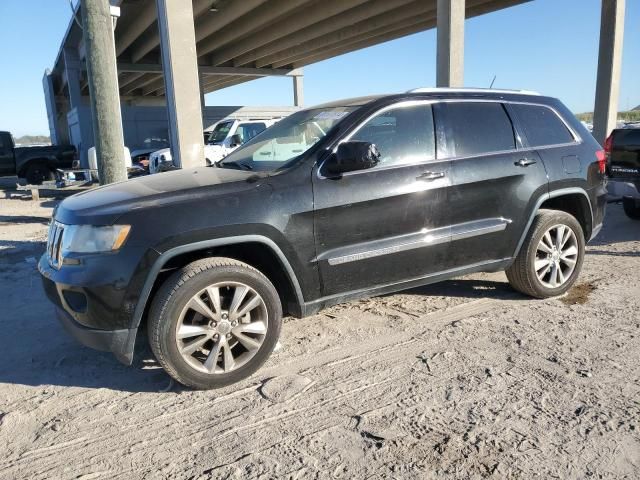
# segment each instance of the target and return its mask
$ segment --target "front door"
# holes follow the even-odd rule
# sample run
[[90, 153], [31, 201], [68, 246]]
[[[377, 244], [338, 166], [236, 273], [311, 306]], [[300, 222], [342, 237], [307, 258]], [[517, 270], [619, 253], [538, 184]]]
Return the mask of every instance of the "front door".
[[535, 151], [522, 149], [522, 143], [505, 105], [499, 102], [470, 102], [440, 103], [436, 110], [436, 119], [441, 118], [446, 125], [447, 144], [452, 156], [452, 184], [449, 201], [451, 212], [451, 232], [450, 267], [454, 268], [511, 258], [527, 224], [535, 201], [547, 191], [548, 183], [544, 165]]
[[325, 177], [321, 165], [314, 173], [315, 234], [317, 257], [325, 297], [377, 286], [387, 286], [442, 270], [449, 239], [448, 221], [446, 205], [450, 178], [450, 161], [437, 160], [434, 123], [431, 105], [425, 102], [404, 102], [381, 110], [358, 127], [346, 139], [371, 142], [376, 145], [381, 154], [381, 163], [371, 169], [347, 173], [338, 178]]

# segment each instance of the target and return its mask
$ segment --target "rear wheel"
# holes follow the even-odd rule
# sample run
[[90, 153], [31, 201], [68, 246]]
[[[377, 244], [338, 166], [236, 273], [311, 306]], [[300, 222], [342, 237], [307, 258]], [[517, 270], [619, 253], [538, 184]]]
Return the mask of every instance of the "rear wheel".
[[218, 388], [234, 383], [251, 375], [267, 360], [276, 344], [280, 333], [282, 311], [279, 297], [271, 282], [260, 272], [246, 264], [232, 259], [222, 258], [210, 258], [197, 261], [177, 271], [165, 282], [155, 298], [150, 312], [148, 333], [151, 347], [160, 364], [177, 381], [187, 386], [198, 389]]
[[25, 177], [28, 183], [32, 185], [39, 185], [46, 181], [53, 180], [54, 176], [53, 173], [45, 163], [33, 163], [27, 166], [25, 173]]
[[636, 220], [640, 220], [640, 207], [638, 207], [635, 199], [631, 197], [623, 197], [623, 208], [626, 215], [630, 218]]
[[550, 210], [541, 210], [536, 216], [523, 245], [513, 264], [506, 271], [507, 277], [512, 287], [525, 294], [538, 298], [546, 298], [563, 294], [571, 287], [579, 275], [584, 258], [585, 250], [584, 234], [581, 225], [573, 216], [565, 212]]

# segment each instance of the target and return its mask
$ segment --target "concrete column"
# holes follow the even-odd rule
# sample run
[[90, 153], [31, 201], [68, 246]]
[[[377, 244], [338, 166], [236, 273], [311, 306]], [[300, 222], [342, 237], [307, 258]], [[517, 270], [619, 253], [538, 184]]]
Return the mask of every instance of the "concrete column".
[[304, 77], [301, 75], [297, 75], [292, 77], [293, 84], [294, 106], [302, 107], [304, 103], [303, 81]]
[[169, 126], [172, 157], [176, 166], [187, 168], [205, 165], [204, 157], [203, 128], [199, 73], [198, 69], [192, 1], [182, 0], [156, 0], [163, 64], [165, 87], [169, 120]]
[[43, 77], [43, 85], [50, 135], [51, 141], [54, 145], [58, 144], [65, 143], [62, 139], [63, 136], [59, 128], [59, 124], [58, 120], [59, 116], [58, 108], [55, 96], [55, 91], [53, 83], [53, 78], [50, 70], [47, 69]]
[[463, 87], [464, 59], [464, 33], [465, 11], [465, 0], [437, 0], [437, 62], [436, 83], [437, 87]]
[[593, 134], [596, 140], [602, 145], [609, 134], [615, 128], [617, 116], [621, 71], [625, 5], [625, 0], [602, 0], [599, 49], [595, 104], [594, 111], [594, 123]]
[[113, 24], [109, 0], [81, 0], [83, 27], [83, 36], [86, 52], [87, 66], [93, 123], [94, 139], [98, 161], [99, 176], [101, 185], [128, 179], [124, 159], [124, 144], [114, 38]]
[[63, 52], [65, 69], [64, 70], [64, 74], [67, 85], [71, 108], [77, 108], [81, 107], [82, 91], [80, 80], [81, 74], [81, 64], [77, 52], [71, 49], [65, 48]]

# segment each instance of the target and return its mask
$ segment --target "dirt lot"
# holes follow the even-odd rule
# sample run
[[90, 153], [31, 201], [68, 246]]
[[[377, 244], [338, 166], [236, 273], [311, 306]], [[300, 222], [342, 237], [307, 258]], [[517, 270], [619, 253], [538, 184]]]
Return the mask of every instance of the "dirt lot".
[[511, 291], [503, 274], [476, 275], [445, 283], [336, 307], [309, 318], [285, 322], [281, 348], [260, 372], [245, 382], [220, 391], [192, 392], [173, 385], [155, 363], [143, 342], [133, 367], [120, 366], [112, 356], [79, 346], [60, 329], [44, 296], [34, 263], [44, 248], [46, 226], [55, 202], [0, 199], [0, 321], [2, 332], [0, 354], [0, 479], [190, 478], [640, 478], [640, 223], [626, 219], [618, 205], [610, 205], [606, 226], [599, 238], [591, 245], [579, 283], [566, 297], [536, 302]]

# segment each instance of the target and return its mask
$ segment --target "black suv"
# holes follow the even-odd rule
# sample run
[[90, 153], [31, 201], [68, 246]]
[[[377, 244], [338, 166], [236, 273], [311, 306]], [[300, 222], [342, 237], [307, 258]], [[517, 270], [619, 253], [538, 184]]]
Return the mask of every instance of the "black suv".
[[215, 166], [181, 170], [123, 182], [70, 197], [57, 207], [50, 229], [47, 251], [38, 263], [46, 291], [66, 329], [88, 347], [112, 351], [120, 361], [131, 364], [137, 330], [146, 323], [151, 348], [165, 370], [182, 384], [197, 388], [221, 387], [249, 376], [268, 358], [279, 338], [282, 314], [303, 317], [333, 304], [435, 282], [473, 272], [505, 270], [513, 288], [537, 298], [561, 295], [575, 282], [582, 265], [586, 243], [601, 229], [605, 208], [605, 156], [599, 145], [558, 99], [520, 91], [420, 89], [408, 93], [339, 101], [296, 112], [251, 140]]

